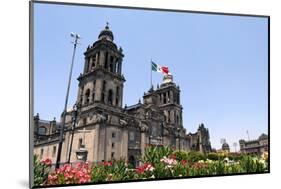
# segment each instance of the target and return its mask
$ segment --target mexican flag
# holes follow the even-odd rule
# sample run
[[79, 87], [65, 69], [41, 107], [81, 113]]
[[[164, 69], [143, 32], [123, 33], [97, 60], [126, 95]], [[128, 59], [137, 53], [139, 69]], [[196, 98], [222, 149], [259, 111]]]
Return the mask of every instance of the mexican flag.
[[158, 72], [162, 72], [160, 73], [167, 75], [171, 75], [171, 73], [169, 71], [168, 67], [164, 66], [161, 66], [157, 64], [152, 61], [151, 62], [151, 67], [152, 71]]

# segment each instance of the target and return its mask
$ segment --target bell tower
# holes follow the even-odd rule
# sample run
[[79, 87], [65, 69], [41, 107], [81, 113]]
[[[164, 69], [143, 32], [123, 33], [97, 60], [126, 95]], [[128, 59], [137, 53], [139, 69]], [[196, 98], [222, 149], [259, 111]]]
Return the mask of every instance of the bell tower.
[[182, 109], [183, 109], [180, 103], [180, 91], [179, 86], [175, 86], [177, 85], [173, 82], [173, 76], [171, 75], [164, 75], [162, 83], [159, 88], [157, 86], [156, 94], [157, 92], [156, 102], [159, 107], [164, 111], [165, 118], [165, 122], [175, 128], [183, 128], [182, 119]]
[[[74, 142], [74, 148], [83, 152], [86, 150], [88, 155], [87, 159], [90, 161], [101, 161], [105, 160], [118, 159], [121, 157], [127, 157], [127, 144], [126, 140], [127, 136], [127, 132], [125, 126], [122, 128], [120, 123], [124, 116], [122, 107], [123, 95], [123, 90], [125, 79], [122, 73], [122, 62], [124, 55], [121, 47], [118, 48], [114, 41], [114, 36], [107, 23], [104, 29], [99, 33], [98, 38], [93, 44], [89, 45], [84, 53], [85, 58], [83, 71], [78, 78], [79, 84], [78, 83], [77, 107], [77, 126], [75, 127]], [[124, 138], [124, 140], [119, 140], [120, 138]], [[74, 153], [71, 157], [75, 157]]]
[[114, 42], [114, 36], [107, 23], [105, 27], [98, 36], [98, 40], [88, 47], [85, 53], [84, 52], [85, 58], [84, 68], [78, 79], [79, 83], [78, 97], [77, 101], [80, 107], [86, 107], [95, 104], [99, 104], [112, 107], [113, 108], [122, 108], [123, 92], [123, 86], [125, 79], [122, 73], [122, 60], [124, 56], [121, 47], [117, 48], [117, 46]]

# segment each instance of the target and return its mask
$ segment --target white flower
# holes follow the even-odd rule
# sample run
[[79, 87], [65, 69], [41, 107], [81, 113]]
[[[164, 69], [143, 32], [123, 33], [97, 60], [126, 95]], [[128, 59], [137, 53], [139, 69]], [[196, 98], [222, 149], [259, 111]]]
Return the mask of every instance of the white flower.
[[155, 178], [155, 176], [153, 175], [149, 178]]
[[165, 163], [169, 165], [173, 165], [177, 164], [177, 161], [175, 159], [171, 159], [164, 156], [160, 161]]
[[154, 171], [155, 168], [150, 164], [146, 167], [146, 169], [144, 170], [149, 171]]

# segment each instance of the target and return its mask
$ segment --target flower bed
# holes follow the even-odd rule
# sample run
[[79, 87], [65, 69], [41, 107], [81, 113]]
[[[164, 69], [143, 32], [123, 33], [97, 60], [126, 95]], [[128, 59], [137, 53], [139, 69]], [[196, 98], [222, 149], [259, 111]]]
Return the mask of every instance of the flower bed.
[[60, 168], [50, 172], [51, 161], [47, 160], [41, 162], [35, 161], [35, 180], [37, 185], [52, 185], [69, 184], [94, 183], [112, 181], [124, 181], [148, 179], [173, 178], [196, 176], [221, 175], [244, 173], [256, 173], [267, 172], [268, 168], [267, 156], [257, 157], [253, 157], [248, 155], [230, 154], [221, 154], [213, 153], [205, 155], [198, 152], [191, 152], [177, 151], [173, 150], [169, 147], [161, 146], [148, 146], [145, 150], [144, 154], [140, 159], [140, 164], [138, 167], [134, 168], [123, 160], [109, 162], [105, 161], [96, 165], [89, 165], [87, 162], [83, 164], [79, 163], [73, 166], [69, 164], [67, 164]]

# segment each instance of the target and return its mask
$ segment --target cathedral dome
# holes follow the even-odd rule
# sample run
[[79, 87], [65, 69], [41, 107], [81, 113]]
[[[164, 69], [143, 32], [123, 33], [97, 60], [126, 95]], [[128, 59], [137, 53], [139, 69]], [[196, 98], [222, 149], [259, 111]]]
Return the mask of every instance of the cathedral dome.
[[222, 144], [222, 150], [229, 150], [231, 148], [229, 146], [226, 142]]
[[98, 39], [104, 39], [104, 38], [110, 41], [113, 41], [114, 39], [114, 37], [112, 31], [109, 29], [108, 22], [107, 22], [105, 27], [104, 30], [101, 31], [98, 37]]

